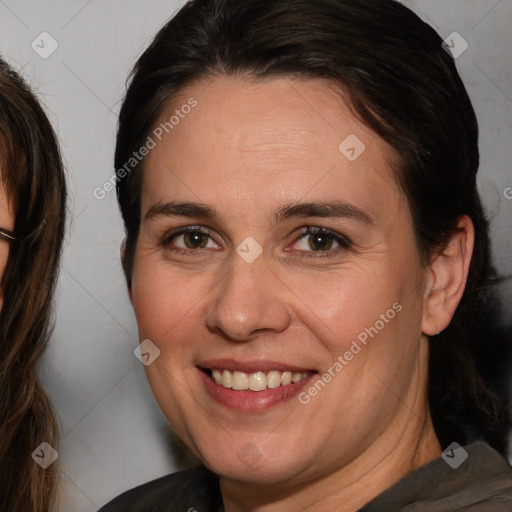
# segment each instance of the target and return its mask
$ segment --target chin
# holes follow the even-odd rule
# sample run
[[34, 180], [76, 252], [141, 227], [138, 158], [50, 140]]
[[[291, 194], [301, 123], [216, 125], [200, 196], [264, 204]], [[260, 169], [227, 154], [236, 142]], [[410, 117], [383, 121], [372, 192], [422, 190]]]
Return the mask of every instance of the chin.
[[[207, 454], [201, 458], [207, 468], [222, 478], [252, 485], [273, 485], [294, 480], [309, 467], [305, 461], [296, 461], [280, 456], [283, 451], [276, 448], [273, 452], [274, 456], [267, 457], [251, 443], [247, 442], [241, 449], [233, 453], [231, 446], [229, 455], [221, 450], [213, 454]], [[285, 453], [294, 454], [296, 450], [285, 450]]]

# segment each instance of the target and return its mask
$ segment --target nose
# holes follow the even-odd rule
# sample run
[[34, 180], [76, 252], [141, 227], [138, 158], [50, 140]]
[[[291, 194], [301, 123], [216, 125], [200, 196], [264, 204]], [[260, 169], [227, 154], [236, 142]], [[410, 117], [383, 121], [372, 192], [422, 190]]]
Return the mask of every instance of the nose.
[[246, 262], [235, 253], [230, 269], [214, 290], [206, 309], [206, 325], [213, 332], [220, 333], [232, 340], [239, 341], [249, 340], [259, 333], [265, 332], [274, 333], [282, 332], [290, 325], [291, 317], [286, 300], [286, 287], [276, 276], [265, 261], [263, 255], [251, 263]]

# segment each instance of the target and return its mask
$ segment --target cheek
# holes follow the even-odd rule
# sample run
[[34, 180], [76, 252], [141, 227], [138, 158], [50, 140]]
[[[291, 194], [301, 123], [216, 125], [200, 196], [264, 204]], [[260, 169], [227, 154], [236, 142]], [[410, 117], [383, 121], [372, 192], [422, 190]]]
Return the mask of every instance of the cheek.
[[156, 398], [174, 426], [176, 421], [183, 416], [182, 412], [177, 412], [186, 383], [184, 371], [190, 370], [192, 344], [187, 341], [192, 337], [197, 338], [198, 314], [201, 302], [197, 287], [191, 286], [190, 280], [164, 265], [158, 264], [147, 257], [147, 261], [139, 260], [135, 266], [132, 278], [131, 296], [138, 327], [140, 341], [148, 339], [157, 346], [160, 352], [154, 362], [144, 368], [150, 385]]
[[186, 351], [191, 344], [184, 341], [204, 323], [201, 312], [208, 297], [209, 290], [213, 287], [206, 276], [197, 274], [193, 276], [178, 268], [174, 268], [160, 261], [156, 261], [156, 257], [151, 255], [136, 259], [132, 278], [131, 297], [141, 340], [148, 338], [161, 349], [162, 361], [167, 357], [178, 351]]
[[293, 307], [301, 322], [314, 333], [316, 338], [326, 345], [333, 356], [343, 354], [358, 336], [364, 340], [365, 329], [369, 329], [376, 324], [380, 331], [394, 323], [397, 305], [393, 308], [394, 304], [403, 302], [409, 293], [404, 283], [399, 280], [390, 269], [385, 269], [380, 265], [376, 265], [372, 268], [348, 268], [342, 271], [331, 272], [307, 278], [303, 276], [288, 277], [285, 281], [292, 293]]
[[181, 279], [174, 279], [169, 273], [161, 272], [156, 269], [149, 270], [142, 265], [134, 272], [132, 283], [132, 302], [141, 336], [149, 338], [156, 344], [160, 344], [164, 334], [189, 310], [190, 297], [187, 297], [186, 286]]
[[9, 253], [9, 246], [7, 242], [3, 241], [0, 245], [0, 275], [4, 276], [3, 275], [6, 265]]

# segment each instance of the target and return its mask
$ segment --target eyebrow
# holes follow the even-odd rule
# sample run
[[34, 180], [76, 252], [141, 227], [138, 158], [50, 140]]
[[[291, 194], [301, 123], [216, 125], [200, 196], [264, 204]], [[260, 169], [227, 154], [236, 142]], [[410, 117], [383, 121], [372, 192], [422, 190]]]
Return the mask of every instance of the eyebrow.
[[[312, 202], [285, 205], [277, 210], [272, 217], [272, 225], [276, 224], [292, 218], [305, 218], [309, 217], [332, 218], [345, 218], [353, 220], [366, 225], [371, 226], [375, 224], [374, 219], [369, 213], [351, 204], [341, 201], [320, 203]], [[146, 213], [144, 218], [147, 220], [162, 216], [173, 216], [214, 220], [219, 218], [216, 210], [207, 205], [193, 202], [176, 202], [173, 201], [165, 203], [158, 203], [150, 207]]]

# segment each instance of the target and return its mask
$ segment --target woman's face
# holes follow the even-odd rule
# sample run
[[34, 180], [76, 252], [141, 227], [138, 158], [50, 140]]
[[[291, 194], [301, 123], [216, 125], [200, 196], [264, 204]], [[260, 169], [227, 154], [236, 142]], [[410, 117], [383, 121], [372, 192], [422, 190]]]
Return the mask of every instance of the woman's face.
[[334, 90], [319, 82], [276, 79], [262, 83], [220, 77], [188, 87], [165, 108], [152, 134], [155, 143], [145, 160], [140, 232], [136, 248], [131, 295], [142, 340], [149, 339], [161, 352], [149, 350], [147, 376], [159, 404], [175, 430], [205, 463], [218, 474], [250, 482], [299, 482], [342, 468], [371, 448], [383, 457], [406, 434], [404, 429], [425, 419], [427, 346], [422, 327], [425, 270], [417, 253], [409, 208], [390, 170], [391, 151], [385, 143], [352, 115]]

